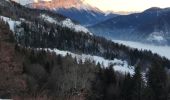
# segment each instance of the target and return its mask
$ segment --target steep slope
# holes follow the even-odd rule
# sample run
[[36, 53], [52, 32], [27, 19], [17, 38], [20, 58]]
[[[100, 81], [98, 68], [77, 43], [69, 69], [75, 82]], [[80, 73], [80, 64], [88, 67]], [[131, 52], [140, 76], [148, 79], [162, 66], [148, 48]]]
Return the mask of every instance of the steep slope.
[[50, 9], [63, 8], [73, 8], [71, 7], [79, 8], [79, 9], [84, 7], [87, 8], [83, 3], [83, 1], [81, 0], [35, 0], [37, 1], [33, 1], [31, 4], [27, 3], [28, 5], [29, 6], [33, 8], [41, 8], [42, 10], [42, 8], [46, 9]]
[[[17, 20], [25, 21], [24, 20], [28, 21], [32, 21], [36, 19], [37, 20], [42, 20], [46, 21], [50, 23], [56, 24], [62, 27], [66, 27], [76, 31], [78, 32], [82, 32], [87, 33], [92, 35], [92, 33], [91, 33], [84, 27], [80, 25], [75, 23], [75, 20], [74, 22], [67, 18], [59, 14], [53, 13], [49, 11], [43, 10], [35, 10], [24, 7], [16, 3], [11, 1], [12, 2], [7, 2], [3, 0], [4, 1], [1, 1], [2, 6], [0, 6], [1, 10], [0, 8], [0, 14], [3, 14], [1, 15]], [[6, 13], [6, 12], [10, 12], [12, 13], [10, 14]], [[12, 12], [14, 12], [17, 11], [17, 14]], [[11, 10], [12, 8], [13, 10], [13, 11]], [[5, 12], [3, 11], [7, 11]], [[12, 5], [14, 6], [11, 6]]]
[[[82, 25], [87, 26], [93, 25], [100, 22], [116, 16], [118, 15], [114, 14], [111, 13], [109, 14], [108, 15], [103, 12], [100, 10], [87, 4], [82, 1], [84, 0], [56, 0], [44, 1], [41, 0], [37, 1], [33, 1], [30, 3], [31, 2], [23, 3], [27, 5], [24, 5], [31, 8], [42, 9], [46, 9], [51, 10], [62, 15], [63, 15], [76, 21]], [[20, 0], [21, 4], [23, 4], [22, 0]], [[18, 2], [19, 4], [19, 1]]]
[[161, 9], [162, 8], [157, 8], [153, 7], [155, 8], [151, 8], [141, 13], [137, 13], [123, 16], [124, 15], [116, 17], [103, 22], [95, 25], [91, 27], [88, 28], [90, 28], [92, 32], [99, 34], [103, 36], [111, 37], [115, 39], [119, 39], [132, 40], [146, 42], [154, 43], [159, 44], [169, 44], [170, 31], [169, 27], [170, 23], [169, 19], [168, 19], [170, 15], [170, 11], [169, 8]]
[[[16, 39], [19, 44], [25, 46], [25, 47], [40, 48], [56, 48], [60, 50], [64, 50], [69, 51], [73, 53], [87, 54], [104, 57], [104, 58], [112, 60], [115, 58], [122, 60], [125, 60], [132, 66], [136, 64], [140, 58], [141, 62], [146, 62], [150, 61], [152, 61], [148, 63], [151, 63], [154, 61], [150, 59], [163, 59], [157, 55], [152, 55], [152, 53], [147, 51], [142, 53], [141, 52], [143, 51], [139, 51], [120, 45], [116, 44], [111, 41], [105, 39], [101, 37], [98, 37], [89, 33], [89, 32], [80, 26], [78, 26], [69, 21], [68, 19], [56, 14], [47, 11], [41, 10], [34, 10], [23, 7], [13, 2], [6, 2], [2, 0], [1, 3], [7, 3], [2, 5], [1, 7], [1, 15], [10, 17], [13, 20], [20, 21], [20, 24], [15, 24], [14, 29]], [[167, 66], [168, 68], [168, 62], [166, 59], [165, 62], [163, 66]], [[133, 55], [134, 51], [138, 55], [137, 57]], [[145, 66], [149, 68], [149, 64]], [[146, 56], [150, 55], [150, 57]], [[14, 10], [9, 10], [12, 9]]]
[[18, 55], [15, 50], [15, 41], [13, 35], [14, 34], [10, 31], [8, 26], [4, 21], [0, 20], [0, 77], [0, 98], [7, 98], [13, 94], [18, 94], [26, 91], [27, 85], [25, 80], [24, 79], [24, 75], [22, 74], [23, 70], [22, 61], [23, 63], [23, 57], [21, 57], [19, 53]]
[[[87, 86], [90, 85], [90, 80], [93, 80], [93, 77], [96, 66], [92, 62], [87, 62], [86, 60], [83, 64], [78, 64], [73, 58], [68, 55], [62, 56], [53, 53], [49, 51], [42, 50], [38, 50], [34, 48], [30, 49], [30, 48], [21, 47], [23, 46], [17, 44], [14, 38], [14, 35], [7, 23], [2, 20], [0, 20], [0, 73], [0, 98], [3, 99], [10, 99], [21, 100], [26, 99], [33, 100], [50, 100], [55, 98], [56, 99], [65, 99], [72, 100], [73, 98], [77, 100], [81, 98], [83, 100], [85, 100], [85, 96], [81, 94], [85, 93], [79, 90], [83, 88], [86, 89], [90, 88]], [[70, 95], [70, 94], [74, 93], [70, 91], [74, 86], [73, 82], [79, 85], [79, 86], [78, 88], [77, 86], [75, 91], [82, 95]], [[77, 77], [75, 74], [75, 72], [73, 69], [81, 71], [83, 73], [76, 73], [81, 77]], [[67, 88], [63, 88], [62, 87], [61, 83], [63, 84], [67, 84]], [[79, 79], [79, 81], [75, 81], [75, 78], [72, 77], [75, 76]], [[59, 66], [66, 66], [61, 69]], [[89, 84], [86, 86], [84, 86], [84, 83]], [[67, 71], [69, 71], [72, 73], [67, 73]], [[82, 78], [81, 76], [88, 76]], [[56, 88], [60, 86], [61, 89]], [[88, 66], [84, 65], [86, 64], [88, 63]], [[61, 79], [65, 79], [66, 80], [61, 80]], [[67, 66], [69, 66], [69, 70], [68, 68]], [[60, 83], [59, 81], [58, 79], [60, 79]], [[86, 71], [89, 70], [90, 68], [90, 71]]]
[[31, 3], [32, 3], [37, 0], [11, 0], [14, 1], [21, 4], [21, 5], [25, 5]]
[[55, 10], [56, 12], [67, 17], [72, 19], [76, 21], [85, 26], [90, 26], [101, 22], [106, 20], [110, 18], [112, 18], [118, 15], [115, 14], [111, 14], [113, 13], [107, 14], [104, 13], [104, 12], [96, 10], [90, 9], [85, 9], [69, 8], [70, 9], [66, 8], [68, 9], [64, 8], [59, 8]]

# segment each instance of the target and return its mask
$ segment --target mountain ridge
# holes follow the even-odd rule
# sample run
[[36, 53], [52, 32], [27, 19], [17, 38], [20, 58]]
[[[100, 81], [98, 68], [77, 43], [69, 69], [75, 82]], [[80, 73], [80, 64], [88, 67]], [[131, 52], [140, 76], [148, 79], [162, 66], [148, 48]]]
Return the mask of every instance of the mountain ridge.
[[82, 25], [86, 26], [90, 26], [96, 24], [100, 22], [116, 16], [119, 14], [115, 14], [111, 13], [107, 14], [106, 12], [101, 11], [101, 10], [86, 3], [81, 0], [53, 0], [51, 1], [39, 1], [30, 3], [24, 6], [31, 8], [38, 9], [52, 10], [50, 11], [52, 11], [60, 14], [64, 16], [68, 17], [73, 20], [76, 21]]
[[[156, 44], [170, 45], [169, 44], [170, 39], [169, 41], [170, 32], [168, 27], [170, 24], [168, 18], [170, 14], [170, 12], [169, 8], [161, 9], [162, 8], [157, 8], [153, 7], [155, 8], [150, 8], [140, 13], [136, 13], [128, 15], [121, 15], [107, 20], [90, 27], [89, 28], [92, 32], [103, 36], [105, 35], [109, 37], [111, 37], [115, 39], [121, 39], [137, 41], [142, 42], [148, 42]], [[160, 37], [158, 41], [158, 39], [157, 37]], [[162, 41], [160, 41], [161, 37], [162, 39]], [[158, 33], [160, 34], [157, 34]]]

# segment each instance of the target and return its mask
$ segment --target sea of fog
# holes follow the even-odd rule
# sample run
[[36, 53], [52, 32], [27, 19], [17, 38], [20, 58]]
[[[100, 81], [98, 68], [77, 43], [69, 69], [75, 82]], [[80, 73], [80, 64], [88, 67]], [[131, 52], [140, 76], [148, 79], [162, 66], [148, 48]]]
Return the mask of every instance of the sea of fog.
[[150, 50], [154, 53], [156, 53], [160, 55], [161, 56], [163, 56], [169, 59], [170, 59], [170, 46], [159, 46], [148, 44], [141, 43], [137, 42], [129, 41], [117, 40], [113, 40], [113, 42], [122, 44], [130, 47], [139, 49], [140, 50]]

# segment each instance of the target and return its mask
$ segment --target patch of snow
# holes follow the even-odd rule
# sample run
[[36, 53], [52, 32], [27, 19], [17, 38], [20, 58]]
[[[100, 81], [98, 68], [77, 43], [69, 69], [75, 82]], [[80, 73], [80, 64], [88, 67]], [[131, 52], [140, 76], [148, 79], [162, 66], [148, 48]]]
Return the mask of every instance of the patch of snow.
[[96, 13], [95, 15], [92, 11], [90, 14], [95, 17], [96, 17]]
[[110, 12], [106, 12], [105, 15], [106, 16], [110, 15], [112, 13]]
[[114, 66], [114, 68], [113, 66], [114, 70], [120, 72], [124, 74], [129, 73], [132, 75], [134, 74], [134, 68], [133, 66], [129, 66], [127, 61], [125, 61], [118, 59], [110, 60], [102, 58], [104, 57], [95, 56], [84, 54], [76, 54], [68, 51], [64, 51], [56, 49], [50, 50], [52, 49], [44, 49], [47, 51], [54, 52], [58, 55], [66, 56], [68, 54], [72, 56], [73, 58], [77, 58], [78, 60], [82, 60], [83, 62], [88, 59], [88, 60], [93, 61], [95, 61], [96, 64], [99, 63], [105, 67], [107, 67], [111, 64], [115, 65]]
[[1, 100], [13, 100], [11, 99], [0, 99]]
[[80, 25], [77, 25], [75, 24], [69, 19], [68, 18], [60, 22], [59, 22], [53, 18], [45, 14], [41, 14], [40, 17], [41, 18], [51, 23], [59, 24], [60, 25], [64, 27], [66, 27], [72, 29], [77, 32], [81, 32], [88, 33], [91, 35], [93, 34], [91, 33], [90, 32], [87, 28], [86, 28]]
[[147, 40], [153, 42], [151, 41], [161, 42], [159, 43], [163, 42], [164, 43], [168, 41], [163, 37], [163, 33], [161, 32], [154, 32], [152, 33], [151, 33], [147, 39]]
[[13, 100], [11, 99], [0, 99], [1, 100]]
[[5, 1], [10, 2], [9, 0], [5, 0]]
[[141, 73], [143, 81], [146, 85], [147, 82], [147, 80], [146, 73], [148, 72], [143, 72]]
[[140, 50], [148, 50], [152, 51], [152, 52], [157, 54], [163, 57], [165, 57], [169, 59], [170, 59], [170, 46], [158, 46], [147, 44], [136, 42], [129, 41], [117, 40], [113, 40], [113, 42], [122, 44], [130, 47], [139, 49]]
[[91, 7], [89, 5], [85, 4], [86, 5], [79, 5], [74, 7], [77, 8], [81, 10], [84, 10], [89, 12], [90, 9], [91, 11]]
[[[22, 5], [24, 5], [29, 4], [34, 2], [34, 0], [11, 0], [14, 1]], [[10, 0], [6, 0], [8, 1]]]
[[23, 18], [20, 18], [20, 21], [27, 21]]
[[43, 14], [41, 14], [40, 17], [41, 18], [51, 23], [58, 23], [55, 19], [47, 15]]
[[63, 22], [62, 20], [61, 24], [64, 28], [65, 27], [72, 29], [73, 29], [77, 32], [81, 32], [88, 33], [91, 35], [92, 35], [91, 31], [90, 33], [88, 29], [80, 25], [78, 25], [74, 24], [71, 20], [67, 18], [67, 20], [66, 18]]
[[15, 26], [21, 24], [21, 22], [19, 21], [12, 20], [12, 19], [7, 17], [1, 16], [0, 17], [2, 20], [3, 18], [3, 21], [7, 22], [9, 25], [10, 30], [14, 32], [14, 30]]

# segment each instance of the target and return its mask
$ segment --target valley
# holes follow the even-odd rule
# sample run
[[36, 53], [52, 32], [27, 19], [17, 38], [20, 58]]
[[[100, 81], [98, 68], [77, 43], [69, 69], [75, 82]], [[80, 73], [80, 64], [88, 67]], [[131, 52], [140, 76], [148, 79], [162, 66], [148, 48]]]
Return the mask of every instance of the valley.
[[128, 46], [132, 48], [137, 48], [139, 50], [143, 50], [141, 51], [147, 50], [152, 51], [154, 53], [158, 54], [163, 57], [165, 57], [169, 59], [170, 59], [170, 46], [159, 46], [150, 44], [146, 44], [137, 42], [130, 41], [118, 40], [113, 40], [113, 42], [121, 44]]
[[135, 41], [140, 42], [153, 44], [158, 45], [169, 45], [170, 43], [170, 27], [169, 29], [170, 23], [169, 19], [170, 13], [170, 9], [168, 8], [162, 8], [164, 9], [157, 7], [151, 7], [153, 8], [149, 8], [144, 11], [139, 13], [135, 13], [127, 15], [123, 15], [117, 16], [102, 22], [92, 26], [88, 27], [92, 32], [98, 34], [98, 35], [108, 37], [114, 39], [122, 40]]

